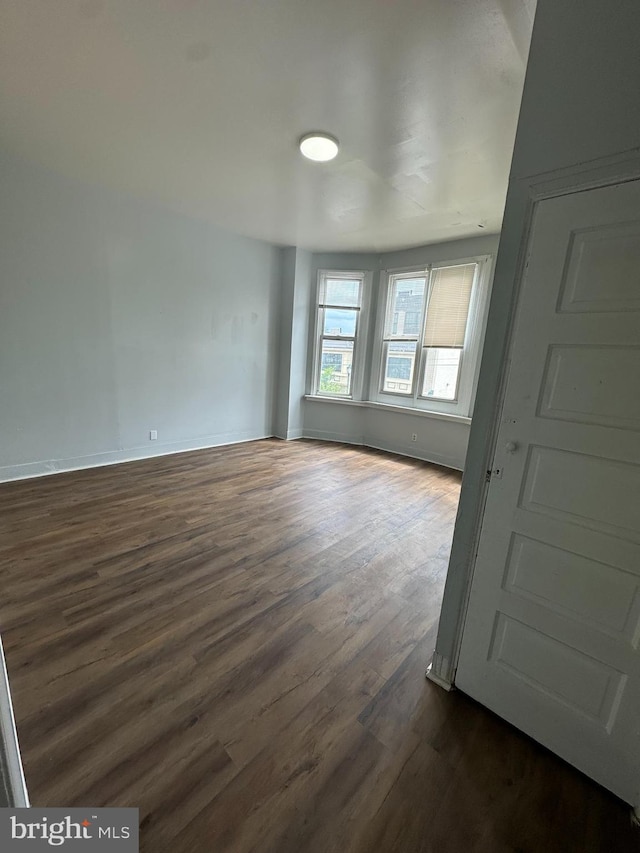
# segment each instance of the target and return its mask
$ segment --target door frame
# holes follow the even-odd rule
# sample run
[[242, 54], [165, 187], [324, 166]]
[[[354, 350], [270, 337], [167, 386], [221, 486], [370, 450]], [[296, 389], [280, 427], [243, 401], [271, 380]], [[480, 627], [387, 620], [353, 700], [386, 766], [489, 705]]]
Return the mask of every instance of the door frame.
[[[456, 560], [459, 572], [464, 575], [454, 617], [453, 647], [448, 655], [441, 653], [437, 640], [432, 662], [427, 672], [428, 678], [448, 690], [454, 687], [457, 668], [466, 620], [478, 549], [483, 526], [490, 477], [505, 398], [506, 387], [513, 344], [514, 321], [520, 298], [522, 283], [528, 260], [528, 251], [533, 218], [538, 204], [543, 200], [633, 181], [640, 179], [640, 149], [521, 179], [512, 177], [509, 189], [507, 214], [513, 219], [519, 218], [523, 224], [514, 267], [514, 286], [510, 297], [501, 362], [494, 381], [495, 403], [485, 430], [482, 448], [476, 455], [482, 463], [481, 470], [485, 473], [465, 510], [473, 515], [469, 547], [462, 545], [461, 552], [466, 549], [466, 560]], [[449, 572], [453, 563], [457, 540], [461, 536], [458, 530], [459, 514], [454, 535]], [[492, 315], [496, 308], [492, 300], [487, 327], [487, 336], [492, 333]], [[499, 269], [501, 247], [499, 247], [495, 269]], [[441, 628], [437, 637], [441, 640]], [[464, 501], [464, 479], [462, 496]]]

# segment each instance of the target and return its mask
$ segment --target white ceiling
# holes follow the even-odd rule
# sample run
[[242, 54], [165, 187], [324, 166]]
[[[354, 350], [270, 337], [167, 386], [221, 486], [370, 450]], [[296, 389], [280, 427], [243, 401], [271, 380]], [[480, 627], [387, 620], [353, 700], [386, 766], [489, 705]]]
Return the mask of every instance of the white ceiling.
[[[7, 149], [68, 175], [129, 192], [253, 237], [314, 249], [385, 250], [498, 231], [501, 222], [535, 0], [0, 0], [0, 141]], [[304, 161], [297, 150], [297, 137], [317, 128], [338, 136], [342, 147], [336, 160], [325, 165]]]

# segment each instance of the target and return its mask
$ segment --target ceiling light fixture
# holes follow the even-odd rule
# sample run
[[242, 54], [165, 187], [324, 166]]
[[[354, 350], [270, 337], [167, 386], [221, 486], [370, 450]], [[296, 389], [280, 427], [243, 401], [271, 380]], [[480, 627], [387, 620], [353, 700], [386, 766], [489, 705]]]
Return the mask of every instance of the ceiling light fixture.
[[303, 135], [299, 141], [299, 147], [302, 154], [307, 158], [314, 161], [325, 162], [334, 159], [338, 152], [338, 140], [334, 137], [323, 132], [313, 132]]

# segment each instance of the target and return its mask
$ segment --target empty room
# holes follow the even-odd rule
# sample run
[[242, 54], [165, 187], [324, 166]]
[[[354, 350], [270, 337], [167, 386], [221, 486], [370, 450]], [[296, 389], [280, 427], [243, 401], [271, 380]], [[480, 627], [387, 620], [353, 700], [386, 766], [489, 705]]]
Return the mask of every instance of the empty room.
[[640, 103], [640, 7], [631, 0], [421, 0], [142, 0], [0, 0], [0, 849], [140, 850], [146, 853], [540, 853], [629, 853], [640, 848]]

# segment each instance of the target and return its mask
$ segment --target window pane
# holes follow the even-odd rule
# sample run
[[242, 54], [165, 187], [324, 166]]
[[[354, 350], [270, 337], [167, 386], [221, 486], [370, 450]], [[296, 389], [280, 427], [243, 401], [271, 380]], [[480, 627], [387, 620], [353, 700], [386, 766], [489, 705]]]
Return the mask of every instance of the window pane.
[[324, 311], [324, 317], [323, 334], [328, 335], [334, 335], [355, 336], [358, 311], [348, 309], [344, 310], [332, 308], [326, 308]]
[[324, 304], [331, 305], [352, 306], [356, 307], [360, 305], [360, 281], [332, 279], [327, 279], [325, 285], [326, 291], [324, 297]]
[[413, 377], [415, 368], [416, 352], [416, 344], [411, 342], [390, 342], [387, 346], [384, 368], [383, 385], [383, 391], [404, 394], [411, 394]]
[[322, 393], [346, 396], [351, 393], [351, 381], [354, 343], [350, 341], [330, 341], [322, 340], [320, 375], [318, 390]]
[[427, 348], [426, 353], [426, 361], [423, 387], [421, 396], [445, 400], [456, 400], [461, 355], [462, 351], [457, 348]]
[[426, 278], [422, 278], [396, 280], [391, 287], [386, 333], [388, 337], [397, 336], [417, 337], [420, 332], [420, 321], [422, 313], [422, 304], [425, 292]]
[[334, 368], [337, 372], [341, 372], [343, 355], [342, 353], [330, 352], [325, 351], [322, 355], [322, 368], [330, 366]]

